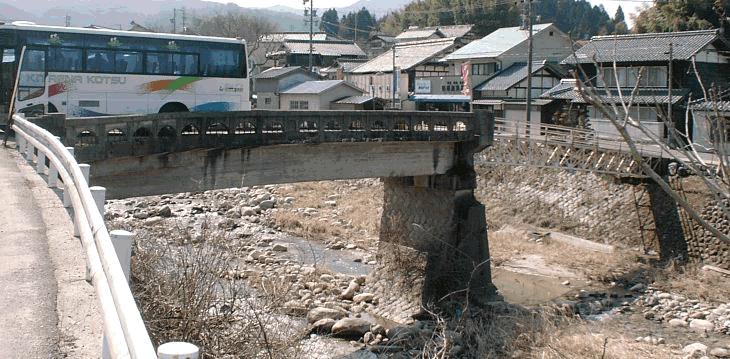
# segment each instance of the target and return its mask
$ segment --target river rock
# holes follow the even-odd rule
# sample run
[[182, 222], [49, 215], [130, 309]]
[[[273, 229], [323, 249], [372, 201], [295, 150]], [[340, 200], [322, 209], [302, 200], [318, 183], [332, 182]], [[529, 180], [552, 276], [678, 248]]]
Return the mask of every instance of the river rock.
[[374, 298], [374, 294], [370, 293], [363, 293], [356, 295], [352, 298], [355, 303], [368, 302], [372, 302]]
[[712, 332], [714, 329], [714, 324], [711, 322], [707, 320], [701, 319], [694, 319], [689, 322], [689, 327], [695, 331], [700, 332]]
[[688, 323], [684, 320], [675, 318], [668, 321], [668, 325], [671, 327], [687, 327], [688, 325]]
[[354, 280], [349, 283], [349, 284], [347, 288], [342, 292], [341, 297], [343, 299], [348, 300], [352, 300], [356, 292], [360, 289], [360, 285], [355, 281]]
[[710, 350], [710, 355], [720, 358], [730, 358], [730, 350], [724, 348], [718, 347], [717, 347]]
[[692, 356], [702, 356], [706, 355], [707, 351], [707, 346], [701, 343], [695, 342], [697, 343], [690, 344], [684, 347], [682, 350], [683, 353]]
[[333, 320], [337, 320], [341, 319], [345, 317], [347, 313], [341, 310], [322, 307], [318, 307], [311, 310], [307, 313], [307, 319], [309, 323], [314, 323], [320, 320], [328, 318]]
[[167, 218], [172, 216], [172, 212], [171, 208], [167, 205], [160, 207], [157, 212], [157, 214], [158, 216]]
[[333, 325], [335, 324], [336, 320], [331, 318], [323, 318], [313, 323], [310, 333], [328, 334], [331, 333]]
[[339, 337], [344, 337], [348, 338], [355, 337], [359, 338], [361, 337], [370, 330], [370, 323], [366, 320], [359, 318], [344, 318], [339, 320], [333, 325], [332, 330], [332, 335]]
[[279, 245], [278, 243], [273, 245], [272, 250], [278, 252], [284, 252], [288, 251], [288, 247], [286, 245], [280, 244]]
[[257, 214], [256, 210], [252, 207], [244, 206], [243, 208], [242, 206], [240, 211], [242, 216], [254, 216]]
[[272, 199], [262, 200], [257, 206], [263, 210], [274, 208], [276, 201]]

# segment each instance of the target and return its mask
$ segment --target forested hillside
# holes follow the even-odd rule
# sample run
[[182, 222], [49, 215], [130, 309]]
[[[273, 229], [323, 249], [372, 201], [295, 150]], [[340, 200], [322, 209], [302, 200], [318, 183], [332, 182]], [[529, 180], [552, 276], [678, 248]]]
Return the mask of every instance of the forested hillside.
[[[388, 33], [397, 33], [411, 26], [428, 26], [462, 24], [474, 23], [477, 35], [485, 35], [501, 27], [520, 25], [522, 5], [512, 1], [492, 0], [425, 0], [412, 2], [402, 10], [394, 12], [381, 19], [379, 23], [381, 31]], [[534, 4], [534, 13], [539, 23], [553, 22], [564, 31], [571, 34], [574, 39], [588, 38], [593, 35], [614, 33], [616, 26], [611, 18], [602, 6], [594, 6], [583, 0], [543, 0]], [[621, 30], [625, 31], [625, 24]]]
[[643, 11], [636, 17], [634, 31], [642, 33], [647, 32], [660, 32], [694, 30], [714, 28], [721, 28], [721, 19], [730, 16], [730, 1], [726, 0], [669, 0], [671, 1], [660, 3], [655, 3], [655, 5]]

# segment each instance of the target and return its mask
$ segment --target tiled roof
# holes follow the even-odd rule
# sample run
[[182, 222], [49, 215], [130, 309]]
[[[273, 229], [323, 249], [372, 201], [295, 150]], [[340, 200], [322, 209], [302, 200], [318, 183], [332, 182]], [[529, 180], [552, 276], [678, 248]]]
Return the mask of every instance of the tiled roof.
[[[439, 39], [402, 43], [398, 44], [395, 48], [396, 57], [394, 65], [402, 70], [406, 70], [432, 59], [442, 56], [446, 52], [452, 49], [455, 45], [455, 38], [447, 38], [443, 39]], [[388, 51], [352, 70], [353, 73], [393, 72], [393, 51]]]
[[281, 92], [281, 94], [318, 94], [340, 85], [345, 85], [358, 90], [355, 86], [343, 80], [324, 80], [320, 81], [307, 81]]
[[[519, 27], [499, 28], [481, 39], [473, 41], [447, 56], [445, 60], [451, 60], [496, 57], [502, 54], [508, 50], [527, 40], [529, 34], [527, 30], [524, 30]], [[533, 35], [544, 30], [553, 24], [550, 23], [533, 25]]]
[[730, 101], [703, 101], [692, 104], [692, 110], [707, 111], [721, 111], [725, 112], [730, 111]]
[[422, 27], [418, 27], [406, 30], [394, 38], [399, 42], [422, 39], [427, 39], [434, 34], [438, 34], [439, 37], [456, 37], [456, 38], [464, 36], [475, 26], [471, 24], [465, 25], [454, 25], [444, 26]]
[[349, 97], [336, 101], [336, 103], [341, 104], [363, 104], [373, 100], [375, 97], [368, 95], [364, 95], [360, 96], [353, 96]]
[[[577, 103], [586, 103], [582, 95], [576, 87], [574, 82], [562, 82], [544, 93], [539, 97], [544, 98], [558, 100], [567, 100]], [[669, 102], [669, 91], [666, 89], [642, 88], [637, 91], [632, 103], [636, 104], [643, 104], [648, 105], [661, 104], [665, 104]], [[617, 90], [611, 90], [610, 96], [606, 93], [605, 89], [593, 89], [605, 103], [620, 103], [619, 94]], [[690, 91], [686, 89], [676, 89], [672, 91], [672, 104], [676, 103], [682, 100]], [[623, 89], [621, 94], [627, 103], [631, 97], [631, 93], [633, 89]]]
[[672, 58], [679, 60], [688, 60], [695, 54], [711, 43], [715, 43], [727, 49], [728, 45], [719, 35], [717, 30], [699, 30], [694, 31], [636, 34], [609, 36], [594, 36], [589, 43], [577, 50], [575, 56], [570, 56], [563, 61], [567, 63], [576, 63], [576, 56], [579, 63], [590, 63], [594, 61], [601, 63], [614, 61], [623, 62], [639, 61], [644, 62], [669, 60], [669, 47], [672, 43]]
[[[333, 56], [338, 57], [342, 56], [361, 57], [365, 57], [366, 55], [358, 45], [353, 42], [345, 41], [313, 41], [313, 53], [325, 56]], [[288, 41], [283, 44], [290, 54], [309, 54], [310, 41]]]
[[[293, 41], [297, 40], [302, 41], [309, 41], [309, 32], [282, 32], [280, 33], [274, 33], [266, 34], [261, 37], [261, 42], [276, 42]], [[329, 39], [326, 33], [313, 33], [313, 41], [324, 41]]]
[[[527, 77], [527, 64], [523, 63], [516, 63], [500, 71], [475, 88], [475, 90], [484, 91], [505, 91], [519, 83]], [[566, 76], [566, 72], [558, 65], [542, 62], [533, 63], [533, 74], [545, 69], [559, 78]]]
[[260, 79], [270, 79], [277, 78], [284, 75], [304, 69], [298, 66], [293, 66], [291, 67], [273, 67], [266, 70], [258, 74], [253, 78]]

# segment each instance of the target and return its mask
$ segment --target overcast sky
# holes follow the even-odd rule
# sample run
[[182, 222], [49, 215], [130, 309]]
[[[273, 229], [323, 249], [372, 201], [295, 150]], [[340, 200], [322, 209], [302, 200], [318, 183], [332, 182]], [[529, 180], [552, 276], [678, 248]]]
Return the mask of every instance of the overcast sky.
[[[643, 2], [635, 0], [627, 1], [611, 1], [589, 0], [593, 5], [603, 5], [610, 16], [613, 16], [618, 6], [621, 4], [630, 26], [631, 22], [630, 14], [635, 13], [643, 4], [651, 5], [652, 1], [648, 0]], [[283, 5], [295, 8], [303, 8], [302, 0], [269, 0], [265, 1], [257, 0], [211, 0], [216, 2], [227, 3], [232, 2], [244, 7], [268, 7], [276, 5]], [[318, 8], [344, 7], [356, 2], [358, 0], [315, 0], [314, 6]]]

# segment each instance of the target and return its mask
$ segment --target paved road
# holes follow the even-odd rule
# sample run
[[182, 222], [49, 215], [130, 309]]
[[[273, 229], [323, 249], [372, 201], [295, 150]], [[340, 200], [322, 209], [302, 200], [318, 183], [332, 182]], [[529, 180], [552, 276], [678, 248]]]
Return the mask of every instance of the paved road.
[[41, 216], [41, 211], [31, 192], [31, 185], [20, 172], [15, 158], [10, 154], [11, 149], [0, 147], [0, 204], [2, 211], [0, 215], [0, 358], [58, 358], [58, 342], [56, 304], [57, 287], [52, 263], [49, 257], [45, 226]]

